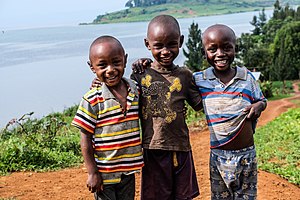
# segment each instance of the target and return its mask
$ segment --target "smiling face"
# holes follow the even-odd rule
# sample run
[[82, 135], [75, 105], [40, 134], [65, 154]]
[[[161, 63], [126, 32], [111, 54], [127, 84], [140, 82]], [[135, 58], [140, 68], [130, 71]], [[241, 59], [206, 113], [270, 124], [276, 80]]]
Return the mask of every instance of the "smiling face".
[[147, 37], [145, 40], [145, 45], [151, 52], [154, 58], [154, 64], [158, 67], [169, 68], [173, 67], [173, 60], [177, 57], [179, 52], [179, 48], [181, 48], [183, 41], [183, 37], [180, 33], [179, 26], [175, 19], [170, 16], [160, 16], [155, 20], [149, 23]]
[[120, 43], [115, 39], [111, 37], [108, 37], [103, 39], [96, 39], [93, 43], [90, 48], [90, 67], [92, 71], [96, 74], [100, 81], [105, 83], [109, 87], [114, 87], [121, 83], [121, 80], [123, 76], [127, 60], [127, 54], [125, 54], [124, 50]]
[[234, 32], [228, 27], [224, 25], [214, 25], [210, 27], [203, 33], [203, 45], [205, 53], [206, 58], [209, 64], [214, 67], [215, 70], [222, 72], [230, 70], [230, 66], [232, 63], [235, 57], [236, 39]]

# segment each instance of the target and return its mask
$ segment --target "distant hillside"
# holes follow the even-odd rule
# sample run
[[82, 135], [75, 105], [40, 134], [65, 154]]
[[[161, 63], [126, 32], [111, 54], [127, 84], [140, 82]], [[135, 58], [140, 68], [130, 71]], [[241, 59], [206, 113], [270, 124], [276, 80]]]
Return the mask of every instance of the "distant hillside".
[[[240, 12], [255, 11], [259, 11], [263, 8], [268, 9], [273, 9], [273, 7], [275, 0], [269, 0], [265, 1], [257, 0], [237, 1], [231, 0], [130, 0], [125, 4], [127, 8], [123, 10], [102, 15], [97, 16], [92, 22], [86, 23], [81, 23], [81, 25], [92, 24], [115, 23], [124, 22], [128, 22], [147, 21], [151, 19], [155, 16], [161, 14], [168, 14], [173, 16], [177, 18], [187, 18], [211, 15], [223, 14], [227, 14]], [[300, 0], [291, 0], [289, 1], [281, 1], [281, 5], [285, 5], [287, 2], [290, 5], [300, 5]], [[137, 6], [133, 3], [135, 2]]]

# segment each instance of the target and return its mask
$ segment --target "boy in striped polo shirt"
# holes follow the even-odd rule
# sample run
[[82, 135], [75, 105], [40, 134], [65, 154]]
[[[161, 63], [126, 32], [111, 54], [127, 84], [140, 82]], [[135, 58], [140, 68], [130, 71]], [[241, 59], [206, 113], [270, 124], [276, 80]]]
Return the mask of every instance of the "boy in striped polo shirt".
[[138, 110], [139, 93], [136, 85], [132, 80], [124, 78], [123, 75], [127, 60], [127, 56], [121, 44], [116, 38], [109, 36], [102, 36], [93, 41], [90, 47], [88, 64], [93, 72], [103, 84], [99, 87], [93, 88], [84, 95], [82, 99], [75, 117], [72, 122], [73, 125], [81, 130], [81, 147], [83, 156], [88, 173], [87, 186], [90, 191], [94, 194], [95, 199], [107, 200], [108, 199], [115, 200], [119, 199], [126, 200], [133, 200], [135, 193], [135, 178], [134, 173], [140, 170], [143, 165], [143, 161], [140, 136]]
[[236, 51], [236, 37], [234, 31], [227, 26], [219, 24], [208, 27], [204, 32], [202, 38], [204, 51], [207, 61], [212, 66], [201, 72], [194, 73], [195, 82], [199, 89], [202, 97], [203, 105], [210, 132], [210, 142], [211, 146], [210, 163], [211, 199], [233, 200], [242, 199], [255, 200], [257, 195], [257, 163], [253, 135], [257, 120], [261, 113], [266, 107], [266, 100], [261, 91], [257, 82], [251, 73], [244, 67], [232, 67], [232, 63], [234, 59]]

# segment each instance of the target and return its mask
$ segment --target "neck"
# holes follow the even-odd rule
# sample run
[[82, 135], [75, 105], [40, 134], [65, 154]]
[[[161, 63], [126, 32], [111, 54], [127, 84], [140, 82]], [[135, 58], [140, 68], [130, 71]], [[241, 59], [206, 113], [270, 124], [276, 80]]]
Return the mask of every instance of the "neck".
[[164, 66], [160, 64], [157, 62], [153, 62], [152, 67], [158, 71], [163, 72], [169, 72], [173, 70], [176, 66], [172, 63], [171, 65], [164, 65]]
[[121, 80], [117, 85], [108, 87], [111, 92], [116, 91], [122, 91], [126, 86], [126, 85], [123, 79], [121, 79]]
[[235, 69], [231, 67], [226, 70], [224, 71], [215, 70], [214, 68], [214, 72], [216, 76], [217, 77], [224, 83], [226, 84], [230, 82], [234, 77], [236, 73]]

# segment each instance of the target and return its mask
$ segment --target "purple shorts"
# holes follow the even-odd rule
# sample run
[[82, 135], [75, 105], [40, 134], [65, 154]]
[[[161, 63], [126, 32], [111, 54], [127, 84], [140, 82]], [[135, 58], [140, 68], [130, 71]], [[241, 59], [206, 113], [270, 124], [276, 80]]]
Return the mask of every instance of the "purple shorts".
[[158, 200], [156, 199], [173, 200], [175, 199], [180, 200], [188, 200], [193, 198], [199, 195], [199, 190], [191, 151], [185, 152], [177, 152], [161, 150], [144, 149], [144, 161], [145, 165], [142, 169], [141, 199], [142, 200]]

